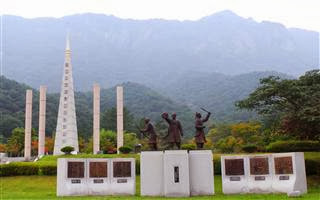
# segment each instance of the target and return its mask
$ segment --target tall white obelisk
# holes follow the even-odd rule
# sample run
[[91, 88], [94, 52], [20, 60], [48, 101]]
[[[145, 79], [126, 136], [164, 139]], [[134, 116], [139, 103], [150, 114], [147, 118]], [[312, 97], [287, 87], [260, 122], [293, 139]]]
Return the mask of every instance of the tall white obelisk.
[[69, 37], [67, 36], [65, 55], [65, 60], [63, 76], [62, 84], [61, 88], [59, 108], [58, 114], [56, 131], [54, 149], [54, 155], [64, 154], [59, 150], [66, 146], [70, 146], [74, 147], [75, 151], [79, 152], [78, 138], [77, 127], [75, 106], [73, 81], [71, 59], [71, 54]]

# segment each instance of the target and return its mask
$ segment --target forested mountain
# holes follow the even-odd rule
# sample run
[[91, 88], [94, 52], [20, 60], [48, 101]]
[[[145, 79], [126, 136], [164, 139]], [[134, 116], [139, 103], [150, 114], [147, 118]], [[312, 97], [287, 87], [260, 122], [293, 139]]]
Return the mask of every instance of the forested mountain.
[[184, 21], [153, 19], [149, 20], [141, 20], [121, 19], [116, 17], [96, 14], [81, 14], [57, 18], [43, 18], [27, 19], [15, 16], [3, 16], [3, 63], [4, 75], [37, 88], [42, 84], [48, 85], [50, 91], [59, 92], [63, 65], [65, 41], [67, 30], [70, 30], [75, 89], [78, 91], [83, 91], [91, 89], [93, 83], [97, 82], [106, 87], [128, 81], [141, 83], [155, 88], [190, 71], [197, 71], [209, 73], [217, 72], [231, 75], [259, 71], [272, 70], [297, 75], [308, 70], [318, 67], [319, 49], [319, 38], [317, 32], [287, 28], [279, 23], [265, 22], [259, 23], [251, 19], [245, 19], [229, 11], [224, 11], [203, 18], [196, 21]]
[[184, 75], [164, 85], [161, 89], [164, 94], [177, 101], [187, 105], [195, 111], [201, 111], [200, 108], [203, 107], [209, 110], [214, 114], [214, 118], [219, 121], [237, 121], [248, 120], [256, 117], [255, 113], [244, 111], [240, 111], [235, 108], [235, 102], [245, 98], [259, 86], [259, 79], [270, 76], [277, 76], [289, 79], [294, 78], [291, 76], [276, 72], [254, 72], [233, 76], [216, 73], [206, 73], [192, 72]]
[[[190, 135], [193, 130], [192, 128], [193, 122], [193, 115], [188, 107], [173, 101], [142, 85], [128, 82], [121, 85], [124, 87], [124, 104], [130, 113], [138, 120], [145, 116], [151, 118], [155, 122], [160, 120], [160, 116], [162, 112], [177, 112], [179, 118], [182, 122], [187, 130], [186, 133]], [[24, 127], [25, 95], [27, 89], [31, 89], [31, 87], [6, 78], [1, 75], [0, 94], [0, 110], [1, 114], [0, 129], [0, 134], [6, 139], [11, 134], [11, 130], [16, 127]], [[92, 92], [76, 92], [75, 95], [77, 121], [78, 131], [81, 136], [88, 138], [92, 135]], [[50, 135], [55, 132], [59, 98], [59, 94], [49, 94], [47, 96], [46, 134]], [[114, 107], [116, 107], [116, 87], [101, 90], [101, 114]], [[33, 89], [33, 110], [32, 127], [37, 130], [38, 125], [39, 93], [37, 89]], [[108, 122], [101, 121], [101, 126]]]

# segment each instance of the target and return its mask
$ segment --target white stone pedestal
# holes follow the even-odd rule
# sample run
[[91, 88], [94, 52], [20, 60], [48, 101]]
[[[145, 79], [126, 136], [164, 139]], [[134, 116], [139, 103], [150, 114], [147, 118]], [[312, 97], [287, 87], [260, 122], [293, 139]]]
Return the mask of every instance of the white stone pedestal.
[[[86, 159], [63, 158], [59, 158], [57, 164], [57, 196], [79, 196], [88, 195], [86, 168], [87, 168]], [[83, 168], [83, 170], [82, 170], [78, 168]]]
[[[112, 169], [111, 186], [112, 194], [115, 195], [134, 195], [136, 190], [135, 189], [135, 159], [133, 158], [115, 158], [111, 160], [111, 171]], [[118, 172], [116, 171], [119, 170]]]
[[190, 190], [191, 196], [204, 195], [213, 195], [214, 193], [214, 186], [213, 159], [212, 152], [209, 150], [200, 150], [196, 151], [190, 151], [189, 154], [189, 172], [190, 180]]
[[88, 195], [111, 195], [112, 193], [110, 180], [111, 174], [111, 160], [109, 159], [98, 158], [96, 159], [92, 158], [87, 160], [87, 182]]
[[164, 164], [163, 159], [164, 155], [162, 151], [143, 151], [145, 152], [141, 152], [140, 160], [141, 184], [141, 196], [163, 196], [164, 194], [164, 172], [163, 168]]
[[248, 173], [247, 158], [244, 156], [221, 156], [221, 164], [223, 193], [226, 194], [246, 193], [249, 191], [248, 184]]
[[166, 197], [186, 197], [190, 196], [189, 172], [189, 166], [188, 155], [187, 151], [181, 150], [174, 150], [170, 151], [165, 151], [164, 156], [164, 193]]
[[258, 155], [248, 156], [247, 162], [249, 163], [247, 165], [249, 169], [248, 182], [249, 193], [272, 193], [272, 155], [270, 154], [268, 155]]
[[305, 167], [304, 154], [305, 153], [299, 152], [295, 153], [285, 153], [273, 154], [273, 168], [272, 166], [273, 172], [273, 181], [272, 188], [274, 192], [286, 193], [290, 193], [296, 191], [300, 191], [300, 194], [307, 193], [307, 187]]

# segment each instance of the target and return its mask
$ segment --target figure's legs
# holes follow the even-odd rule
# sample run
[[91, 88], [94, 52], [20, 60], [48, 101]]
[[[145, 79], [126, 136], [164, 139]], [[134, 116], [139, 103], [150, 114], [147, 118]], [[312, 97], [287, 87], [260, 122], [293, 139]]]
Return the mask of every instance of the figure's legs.
[[174, 149], [174, 142], [170, 142], [169, 149], [172, 150]]
[[203, 149], [203, 147], [204, 143], [197, 143], [197, 149]]
[[150, 150], [153, 151], [157, 151], [157, 143], [150, 143], [149, 146]]
[[154, 145], [154, 151], [157, 151], [158, 150], [157, 143], [152, 144]]
[[176, 142], [176, 145], [178, 149], [179, 151], [181, 147], [181, 143], [180, 142]]

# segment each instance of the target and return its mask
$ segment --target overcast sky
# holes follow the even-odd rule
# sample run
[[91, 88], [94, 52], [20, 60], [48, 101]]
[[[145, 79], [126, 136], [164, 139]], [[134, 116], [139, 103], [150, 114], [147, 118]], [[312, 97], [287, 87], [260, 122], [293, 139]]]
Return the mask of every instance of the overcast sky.
[[295, 27], [313, 30], [320, 31], [320, 0], [0, 0], [0, 10], [2, 14], [8, 14], [22, 16], [27, 18], [44, 17], [60, 17], [73, 14], [90, 12], [93, 13], [100, 13], [117, 16], [122, 18], [143, 19], [156, 18], [186, 20], [196, 20], [200, 18], [222, 10], [231, 10], [237, 14], [246, 18], [251, 17], [257, 21], [267, 20], [281, 23], [288, 27]]

